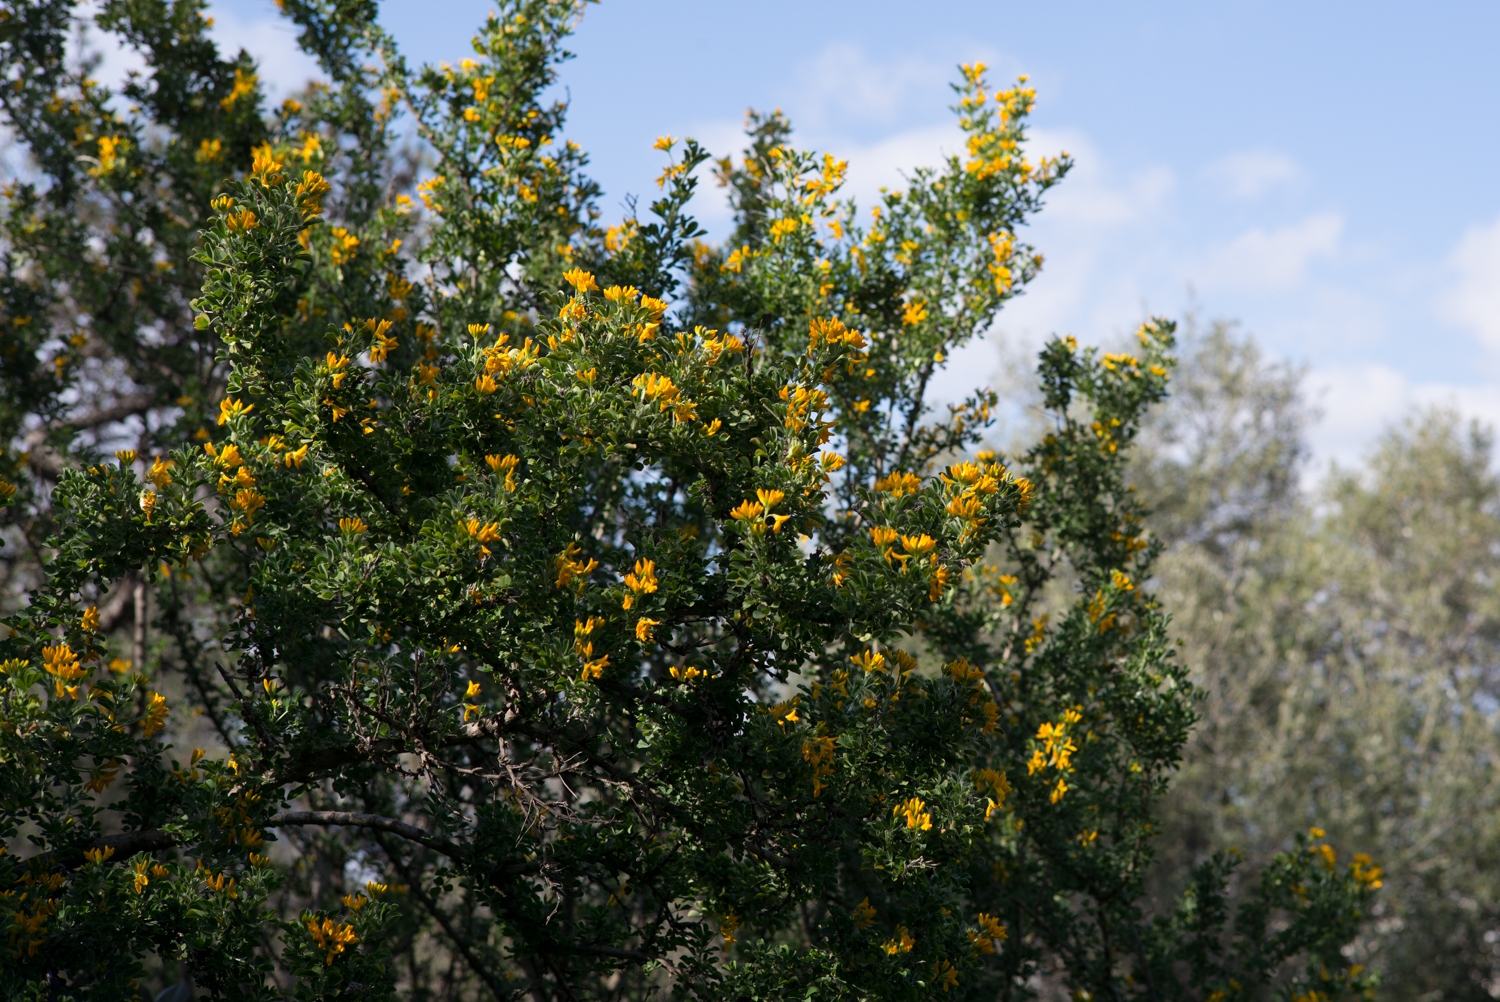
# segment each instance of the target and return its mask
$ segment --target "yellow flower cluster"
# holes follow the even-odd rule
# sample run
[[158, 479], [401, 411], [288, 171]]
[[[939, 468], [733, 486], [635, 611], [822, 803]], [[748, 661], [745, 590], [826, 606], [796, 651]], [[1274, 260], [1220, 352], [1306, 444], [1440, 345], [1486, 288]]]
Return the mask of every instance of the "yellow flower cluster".
[[576, 542], [570, 542], [562, 553], [556, 559], [557, 575], [556, 588], [567, 587], [576, 580], [581, 588], [586, 582], [587, 577], [597, 568], [599, 563], [597, 559], [582, 561], [578, 559], [580, 548]]
[[623, 579], [628, 592], [624, 598], [622, 608], [627, 611], [631, 609], [639, 596], [655, 593], [658, 589], [659, 584], [655, 571], [655, 561], [643, 558], [636, 561], [633, 572], [625, 574]]
[[785, 492], [775, 489], [757, 489], [757, 502], [746, 499], [730, 512], [730, 517], [737, 521], [748, 523], [751, 532], [757, 535], [762, 534], [769, 528], [772, 533], [779, 533], [783, 525], [791, 516], [786, 514], [775, 514], [771, 511], [785, 499]]
[[325, 965], [332, 965], [336, 957], [344, 952], [346, 948], [360, 942], [352, 927], [345, 923], [335, 923], [332, 919], [324, 917], [320, 922], [314, 917], [308, 917], [305, 921], [305, 925], [316, 947], [326, 951]]
[[834, 772], [834, 754], [837, 738], [833, 736], [818, 736], [804, 741], [802, 748], [803, 758], [811, 765], [814, 797], [818, 797], [825, 785], [824, 779]]
[[988, 798], [986, 810], [986, 820], [989, 820], [994, 811], [1003, 808], [1005, 799], [1011, 788], [1006, 775], [997, 770], [988, 768], [976, 769], [972, 774], [972, 779], [977, 790], [981, 793], [989, 792], [992, 796]]
[[856, 350], [864, 349], [867, 341], [861, 332], [847, 328], [838, 318], [813, 318], [809, 323], [809, 344], [808, 351], [810, 355], [821, 345], [835, 346], [844, 345]]
[[[788, 404], [784, 422], [786, 427], [793, 431], [799, 431], [807, 427], [828, 404], [828, 397], [823, 391], [800, 386], [787, 386], [780, 391], [780, 399]], [[832, 434], [825, 428], [820, 432], [818, 444], [823, 444]]]
[[996, 947], [996, 942], [1008, 939], [1007, 927], [995, 917], [982, 912], [977, 917], [975, 929], [969, 931], [967, 935], [976, 952], [980, 954], [994, 954]]
[[1054, 804], [1060, 801], [1068, 789], [1064, 776], [1072, 771], [1071, 756], [1079, 749], [1067, 733], [1067, 728], [1083, 719], [1078, 709], [1067, 709], [1058, 723], [1044, 722], [1038, 729], [1036, 739], [1042, 743], [1042, 747], [1034, 749], [1032, 756], [1028, 763], [1028, 775], [1033, 775], [1049, 767], [1056, 769], [1059, 775], [1050, 798]]
[[913, 797], [893, 807], [893, 816], [899, 817], [904, 815], [907, 828], [924, 831], [930, 830], [932, 826], [930, 813], [926, 812], [926, 804], [921, 798]]
[[504, 476], [504, 488], [509, 492], [514, 492], [517, 486], [514, 478], [514, 474], [519, 461], [517, 456], [509, 454], [502, 456], [493, 454], [485, 456], [485, 461], [493, 473]]
[[883, 944], [882, 948], [887, 955], [893, 956], [911, 952], [915, 944], [915, 940], [910, 934], [906, 926], [902, 925], [897, 927], [896, 937]]
[[151, 737], [165, 726], [169, 708], [166, 699], [159, 693], [153, 692], [148, 699], [145, 716], [141, 719], [142, 732], [145, 737]]
[[889, 493], [894, 499], [909, 494], [914, 494], [921, 488], [921, 479], [913, 473], [897, 471], [875, 481], [874, 488], [878, 492]]
[[647, 372], [636, 376], [632, 384], [645, 402], [658, 402], [660, 411], [672, 410], [675, 421], [679, 423], [695, 420], [697, 416], [695, 403], [682, 396], [680, 388], [668, 376], [652, 372]]
[[1374, 865], [1371, 857], [1367, 854], [1356, 853], [1350, 868], [1353, 878], [1362, 885], [1373, 890], [1383, 886], [1381, 867]]
[[952, 963], [944, 958], [934, 962], [933, 975], [935, 983], [941, 986], [945, 994], [959, 983], [956, 970]]

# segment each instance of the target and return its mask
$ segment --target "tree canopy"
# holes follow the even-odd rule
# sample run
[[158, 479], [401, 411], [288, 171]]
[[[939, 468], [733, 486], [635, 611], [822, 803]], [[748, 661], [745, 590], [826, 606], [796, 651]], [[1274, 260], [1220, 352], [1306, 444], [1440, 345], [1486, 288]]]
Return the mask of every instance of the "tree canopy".
[[[665, 163], [649, 213], [601, 226], [583, 151], [562, 136], [564, 106], [543, 102], [580, 7], [548, 0], [505, 2], [458, 65], [410, 69], [366, 3], [283, 2], [327, 79], [267, 112], [250, 57], [221, 58], [192, 0], [105, 0], [94, 19], [139, 51], [147, 68], [113, 94], [65, 59], [75, 9], [59, 3], [10, 3], [0, 24], [4, 111], [33, 160], [6, 190], [3, 263], [10, 602], [0, 734], [0, 902], [10, 929], [0, 982], [14, 998], [131, 998], [154, 976], [185, 976], [217, 998], [1030, 998], [1351, 998], [1373, 982], [1342, 956], [1381, 881], [1378, 867], [1305, 831], [1231, 904], [1232, 853], [1208, 857], [1177, 904], [1154, 913], [1142, 897], [1161, 798], [1186, 742], [1196, 696], [1149, 584], [1160, 546], [1124, 473], [1133, 440], [1173, 370], [1173, 324], [1153, 319], [1117, 354], [1054, 338], [1037, 361], [1046, 433], [1011, 456], [984, 449], [995, 393], [934, 408], [930, 377], [1036, 275], [1042, 259], [1018, 234], [1071, 164], [1024, 148], [1034, 95], [1024, 81], [993, 91], [980, 64], [962, 68], [955, 109], [967, 148], [862, 209], [840, 195], [844, 162], [793, 148], [785, 118], [751, 114], [743, 156], [715, 161], [694, 140], [657, 139]], [[705, 166], [728, 188], [737, 216], [729, 239], [710, 244], [687, 210]]]

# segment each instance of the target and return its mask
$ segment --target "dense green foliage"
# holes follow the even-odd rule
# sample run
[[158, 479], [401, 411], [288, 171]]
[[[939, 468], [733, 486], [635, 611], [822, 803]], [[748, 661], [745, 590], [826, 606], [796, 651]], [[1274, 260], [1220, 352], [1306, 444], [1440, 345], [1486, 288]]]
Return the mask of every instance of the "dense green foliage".
[[[1179, 902], [1155, 917], [1141, 903], [1161, 798], [1188, 737], [1196, 695], [1147, 584], [1160, 549], [1124, 476], [1132, 441], [1171, 377], [1172, 324], [1148, 322], [1127, 355], [1050, 341], [1036, 369], [1047, 432], [1008, 458], [981, 448], [996, 397], [986, 390], [934, 417], [925, 395], [932, 373], [1034, 276], [1041, 260], [1015, 236], [1069, 163], [1025, 158], [1025, 84], [990, 93], [981, 66], [965, 67], [956, 108], [969, 148], [862, 213], [838, 196], [844, 164], [793, 149], [780, 116], [753, 117], [745, 157], [717, 162], [738, 213], [731, 240], [711, 247], [686, 211], [707, 154], [691, 141], [657, 140], [667, 162], [649, 216], [600, 227], [582, 152], [559, 136], [564, 108], [540, 103], [578, 9], [573, 4], [518, 0], [487, 20], [460, 65], [409, 71], [364, 4], [285, 3], [330, 81], [264, 115], [250, 60], [221, 61], [194, 2], [104, 2], [97, 21], [139, 48], [149, 69], [117, 100], [63, 64], [67, 8], [10, 3], [1, 26], [9, 115], [36, 158], [5, 208], [11, 382], [11, 463], [14, 558], [0, 735], [0, 899], [10, 934], [0, 971], [7, 998], [126, 998], [171, 972], [222, 998], [1033, 998], [1356, 998], [1372, 982], [1343, 956], [1380, 882], [1373, 865], [1303, 833], [1231, 902], [1232, 855], [1209, 857]], [[398, 115], [423, 139], [424, 170], [391, 152]], [[139, 441], [108, 456], [127, 427]]]

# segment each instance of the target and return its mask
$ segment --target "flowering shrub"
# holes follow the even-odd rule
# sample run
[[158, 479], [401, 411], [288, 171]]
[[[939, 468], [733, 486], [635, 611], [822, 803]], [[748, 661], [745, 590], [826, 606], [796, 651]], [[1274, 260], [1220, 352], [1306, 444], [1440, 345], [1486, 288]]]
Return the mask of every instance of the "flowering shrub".
[[[745, 159], [717, 163], [739, 213], [730, 241], [708, 246], [686, 210], [707, 155], [694, 141], [658, 140], [667, 161], [649, 217], [598, 227], [581, 151], [558, 136], [563, 109], [537, 103], [575, 14], [572, 4], [517, 0], [489, 19], [461, 65], [410, 72], [361, 5], [285, 4], [334, 82], [255, 127], [255, 143], [205, 136], [196, 148], [235, 174], [203, 201], [189, 329], [217, 354], [199, 358], [199, 394], [153, 455], [70, 443], [50, 500], [51, 550], [4, 640], [0, 885], [11, 938], [0, 971], [8, 997], [120, 998], [142, 993], [148, 963], [173, 962], [220, 998], [371, 998], [436, 992], [570, 998], [1031, 997], [1057, 981], [1082, 998], [1249, 998], [1271, 983], [1313, 999], [1358, 995], [1369, 980], [1341, 960], [1380, 874], [1303, 838], [1228, 922], [1224, 855], [1207, 862], [1176, 912], [1152, 920], [1139, 899], [1152, 816], [1192, 721], [1192, 693], [1147, 586], [1156, 549], [1120, 470], [1144, 411], [1167, 392], [1173, 327], [1150, 321], [1129, 355], [1049, 342], [1038, 367], [1051, 432], [1015, 457], [980, 449], [996, 397], [984, 390], [933, 419], [925, 395], [932, 373], [1035, 275], [1041, 258], [1015, 236], [1069, 161], [1026, 158], [1024, 125], [1035, 97], [1023, 84], [991, 93], [982, 66], [964, 67], [957, 109], [969, 148], [863, 212], [838, 199], [844, 164], [793, 150], [781, 117], [754, 117]], [[435, 158], [415, 200], [370, 183], [380, 172], [343, 141], [403, 108]], [[151, 584], [161, 642], [132, 664], [98, 611], [128, 575]], [[171, 121], [170, 139], [142, 127], [101, 152], [96, 184], [193, 136]], [[186, 4], [102, 7], [143, 38], [199, 14]], [[171, 743], [192, 718], [187, 703], [211, 720], [220, 749], [185, 755]], [[220, 73], [223, 109], [254, 100], [249, 65]], [[30, 7], [7, 22], [16, 66], [45, 18]]]

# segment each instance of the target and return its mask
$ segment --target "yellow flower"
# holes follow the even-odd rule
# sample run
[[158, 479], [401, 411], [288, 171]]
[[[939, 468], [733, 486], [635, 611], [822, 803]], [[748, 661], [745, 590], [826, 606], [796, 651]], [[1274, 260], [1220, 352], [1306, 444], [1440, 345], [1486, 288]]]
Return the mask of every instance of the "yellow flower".
[[230, 507], [243, 512], [247, 517], [252, 516], [254, 512], [264, 505], [265, 497], [253, 488], [244, 488], [237, 491], [234, 497], [230, 502]]
[[428, 209], [439, 212], [443, 211], [443, 206], [434, 200], [433, 194], [447, 179], [442, 175], [437, 175], [417, 185], [416, 189], [424, 204]]
[[142, 720], [142, 732], [145, 737], [150, 737], [164, 727], [168, 713], [168, 706], [164, 697], [159, 693], [153, 692], [149, 699], [145, 715]]
[[915, 941], [910, 935], [906, 927], [903, 925], [898, 927], [896, 937], [882, 945], [882, 949], [889, 955], [894, 956], [899, 953], [909, 953], [914, 946]]
[[243, 465], [244, 460], [237, 445], [230, 443], [216, 452], [212, 443], [205, 443], [204, 448], [214, 459], [214, 464], [219, 467], [227, 469], [233, 469]]
[[761, 503], [745, 500], [730, 512], [730, 517], [735, 520], [742, 521], [748, 521], [759, 517], [765, 511]]
[[623, 286], [615, 285], [604, 290], [603, 295], [607, 300], [621, 304], [632, 303], [640, 294], [640, 290], [632, 286]]
[[1063, 797], [1069, 788], [1064, 779], [1060, 777], [1050, 797], [1050, 802], [1054, 804], [1058, 803]]
[[899, 533], [894, 529], [886, 527], [872, 527], [870, 533], [873, 541], [877, 547], [883, 548], [896, 541], [899, 537]]
[[885, 659], [883, 655], [867, 649], [859, 655], [851, 656], [850, 661], [855, 665], [862, 668], [867, 673], [877, 671], [886, 672]]
[[926, 806], [924, 801], [919, 798], [913, 797], [893, 809], [893, 815], [898, 816], [905, 814], [907, 828], [925, 831], [931, 829], [931, 815], [925, 811]]
[[259, 181], [264, 186], [268, 187], [281, 183], [283, 164], [276, 160], [271, 147], [269, 143], [263, 143], [252, 150], [253, 155], [251, 177]]
[[643, 617], [637, 621], [635, 628], [635, 633], [637, 640], [643, 643], [650, 643], [654, 638], [654, 628], [660, 624], [660, 621]]
[[915, 494], [921, 486], [920, 478], [911, 473], [894, 472], [889, 475], [876, 481], [874, 486], [877, 491], [888, 492], [894, 497], [898, 497], [908, 494]]
[[776, 490], [757, 489], [757, 497], [764, 506], [766, 511], [770, 511], [772, 509], [785, 498], [784, 491]]
[[580, 676], [581, 680], [586, 682], [596, 680], [601, 677], [604, 670], [610, 664], [610, 655], [605, 655], [597, 659], [585, 663]]
[[236, 68], [234, 80], [229, 94], [220, 100], [221, 107], [225, 110], [230, 110], [243, 97], [253, 93], [258, 77], [254, 72], [247, 72], [241, 68]]
[[44, 669], [61, 681], [73, 681], [83, 677], [88, 673], [78, 665], [78, 656], [67, 643], [42, 647]]
[[98, 610], [96, 605], [90, 605], [85, 610], [81, 618], [80, 625], [81, 629], [86, 632], [92, 633], [97, 631], [100, 623]]
[[171, 468], [175, 466], [175, 462], [171, 460], [164, 460], [159, 456], [153, 459], [152, 465], [145, 475], [146, 479], [157, 487], [162, 488], [174, 481], [170, 473]]
[[629, 590], [636, 594], [649, 594], [657, 591], [659, 582], [655, 572], [655, 562], [645, 558], [636, 560], [633, 573], [627, 573], [624, 577], [624, 583]]
[[339, 518], [338, 525], [341, 532], [346, 534], [355, 535], [364, 533], [368, 530], [368, 526], [361, 517]]
[[812, 769], [813, 791], [815, 797], [819, 796], [824, 785], [823, 778], [829, 776], [834, 772], [834, 754], [837, 738], [833, 736], [819, 736], [804, 741], [802, 749], [803, 758], [810, 763]]
[[855, 908], [852, 915], [854, 927], [861, 930], [865, 929], [874, 922], [876, 912], [867, 895]]
[[935, 549], [936, 543], [931, 537], [925, 534], [921, 534], [917, 536], [901, 536], [902, 547], [912, 556], [920, 556], [931, 552]]
[[809, 321], [809, 355], [821, 344], [832, 346], [844, 344], [856, 350], [864, 348], [867, 342], [861, 332], [846, 327], [840, 320], [836, 318], [814, 318]]
[[472, 517], [460, 523], [460, 527], [466, 529], [469, 536], [475, 539], [482, 544], [486, 544], [496, 542], [502, 539], [498, 522], [481, 523], [479, 519]]
[[218, 161], [222, 154], [223, 145], [221, 140], [217, 138], [202, 140], [195, 155], [195, 161], [204, 164], [212, 163]]
[[258, 227], [259, 223], [256, 213], [247, 208], [228, 214], [225, 218], [226, 227], [231, 232], [247, 232]]
[[923, 322], [929, 316], [925, 302], [920, 299], [914, 299], [904, 305], [902, 319], [903, 325], [914, 326]]
[[514, 472], [519, 462], [518, 457], [510, 454], [504, 455], [493, 454], [485, 456], [485, 462], [496, 476], [503, 474], [505, 478], [504, 485], [507, 491], [514, 491], [516, 487]]
[[779, 243], [783, 237], [795, 232], [800, 226], [799, 220], [791, 218], [781, 218], [772, 223], [770, 230], [770, 237], [774, 243]]
[[564, 273], [563, 277], [566, 282], [574, 287], [577, 292], [581, 293], [592, 290], [597, 291], [598, 286], [594, 276], [590, 273], [578, 268], [573, 268]]
[[1010, 933], [1005, 932], [1005, 923], [994, 916], [981, 912], [977, 923], [980, 928], [977, 933], [969, 933], [969, 938], [983, 942], [989, 946], [989, 951], [980, 946], [980, 953], [995, 953], [995, 939], [1010, 939]]
[[[577, 542], [571, 542], [556, 559], [558, 574], [555, 586], [559, 588], [565, 587], [576, 579], [585, 579], [599, 566], [596, 558], [586, 562], [577, 560], [580, 550]], [[585, 582], [580, 581], [580, 586]]]
[[372, 343], [368, 353], [372, 362], [376, 363], [383, 362], [399, 344], [398, 339], [388, 334], [393, 322], [389, 320], [380, 320], [372, 333]]
[[[249, 413], [254, 410], [254, 405], [247, 405], [227, 397], [221, 401], [217, 425], [222, 426], [230, 420]], [[131, 450], [130, 454], [132, 463], [136, 454]]]
[[346, 947], [356, 944], [360, 941], [351, 926], [342, 923], [336, 924], [332, 919], [324, 918], [320, 923], [316, 918], [310, 917], [305, 920], [305, 925], [315, 945], [320, 949], [326, 950], [325, 965], [331, 965], [336, 956], [344, 952]]
[[1010, 789], [1007, 777], [997, 770], [985, 768], [976, 770], [972, 774], [972, 779], [977, 790], [983, 792], [987, 790], [993, 793], [997, 807], [1002, 805]]
[[333, 239], [330, 248], [331, 258], [334, 265], [341, 265], [352, 259], [360, 242], [358, 237], [343, 227], [332, 227], [329, 232]]
[[115, 854], [115, 848], [111, 847], [98, 848], [87, 850], [84, 854], [87, 861], [94, 865], [100, 865]]
[[956, 970], [950, 961], [940, 959], [935, 962], [933, 971], [935, 980], [942, 988], [945, 993], [957, 985], [958, 981]]
[[123, 137], [103, 136], [98, 139], [98, 166], [88, 172], [100, 178], [113, 172], [119, 164], [123, 156], [130, 148], [130, 141]]
[[1351, 874], [1356, 881], [1370, 889], [1379, 889], [1383, 883], [1380, 878], [1383, 872], [1381, 867], [1373, 865], [1373, 860], [1368, 854], [1358, 853], [1354, 857], [1351, 867]]
[[641, 393], [643, 400], [659, 400], [661, 410], [666, 410], [680, 397], [680, 390], [668, 376], [652, 373], [643, 373], [633, 379], [633, 386]]
[[85, 784], [85, 788], [91, 792], [102, 793], [117, 779], [121, 764], [118, 760], [111, 760], [98, 767]]
[[369, 899], [362, 894], [346, 895], [341, 896], [341, 901], [349, 910], [357, 913], [360, 910], [367, 904]]

